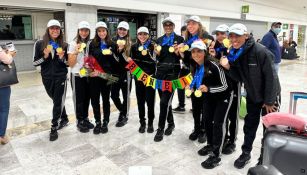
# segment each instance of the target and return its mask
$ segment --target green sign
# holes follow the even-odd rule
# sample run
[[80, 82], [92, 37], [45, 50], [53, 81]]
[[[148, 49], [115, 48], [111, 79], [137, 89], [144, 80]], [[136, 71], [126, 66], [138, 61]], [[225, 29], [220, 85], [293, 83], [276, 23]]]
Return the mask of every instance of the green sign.
[[243, 7], [242, 5], [241, 12], [242, 13], [249, 13], [249, 5], [244, 5]]
[[283, 24], [282, 29], [288, 29], [289, 25], [288, 27], [288, 24]]

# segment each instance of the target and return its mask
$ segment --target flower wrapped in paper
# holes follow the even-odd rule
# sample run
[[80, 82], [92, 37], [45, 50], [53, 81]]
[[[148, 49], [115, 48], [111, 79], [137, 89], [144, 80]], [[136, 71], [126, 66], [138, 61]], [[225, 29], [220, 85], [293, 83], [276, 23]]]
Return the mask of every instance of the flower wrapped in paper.
[[108, 84], [110, 84], [118, 81], [119, 78], [111, 74], [105, 72], [101, 67], [95, 58], [91, 56], [89, 56], [84, 58], [84, 64], [82, 68], [81, 68], [79, 73], [80, 75], [80, 77], [99, 77], [108, 80]]

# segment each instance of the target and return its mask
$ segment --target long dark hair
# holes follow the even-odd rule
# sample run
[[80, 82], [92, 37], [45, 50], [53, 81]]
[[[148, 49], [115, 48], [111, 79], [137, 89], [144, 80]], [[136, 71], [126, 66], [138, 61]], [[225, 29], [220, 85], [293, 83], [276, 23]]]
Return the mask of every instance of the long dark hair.
[[[92, 42], [93, 42], [94, 46], [97, 47], [99, 46], [101, 39], [98, 35], [98, 30], [100, 27], [95, 30], [95, 35]], [[112, 45], [111, 37], [110, 37], [108, 29], [104, 28], [107, 32], [107, 34], [105, 40], [106, 44], [110, 46], [111, 45]]]
[[[79, 29], [78, 28], [77, 33], [74, 39], [76, 42], [78, 44], [82, 42], [82, 39], [80, 35], [79, 36], [79, 31], [82, 29]], [[91, 32], [90, 31], [88, 28], [89, 32], [89, 35], [86, 37], [84, 42], [87, 43], [89, 41]]]
[[[49, 32], [49, 28], [46, 28], [45, 35], [44, 33], [43, 40], [43, 46], [42, 50], [47, 47], [47, 46], [49, 43], [49, 42], [51, 39]], [[67, 45], [64, 41], [63, 31], [60, 28], [60, 35], [56, 38], [56, 42], [60, 45], [59, 46], [64, 48], [68, 46]]]

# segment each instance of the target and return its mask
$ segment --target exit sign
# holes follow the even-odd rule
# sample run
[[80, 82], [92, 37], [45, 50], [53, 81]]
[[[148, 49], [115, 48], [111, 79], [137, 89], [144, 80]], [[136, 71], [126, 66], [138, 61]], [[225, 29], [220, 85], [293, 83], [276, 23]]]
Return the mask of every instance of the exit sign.
[[249, 5], [244, 5], [243, 7], [242, 5], [241, 12], [242, 13], [249, 13]]

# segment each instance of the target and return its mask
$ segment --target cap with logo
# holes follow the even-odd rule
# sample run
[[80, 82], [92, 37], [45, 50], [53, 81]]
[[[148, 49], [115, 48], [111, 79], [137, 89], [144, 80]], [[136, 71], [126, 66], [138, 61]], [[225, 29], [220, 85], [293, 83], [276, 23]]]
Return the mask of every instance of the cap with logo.
[[126, 21], [122, 21], [118, 24], [117, 29], [122, 28], [127, 29], [125, 30], [129, 30], [129, 25]]
[[100, 21], [96, 23], [95, 28], [96, 29], [97, 29], [101, 27], [107, 29], [108, 29], [106, 24], [107, 23]]
[[86, 21], [81, 21], [80, 23], [79, 21], [78, 28], [79, 29], [89, 29], [90, 31], [90, 26], [88, 22]]
[[145, 33], [149, 34], [149, 31], [147, 27], [141, 26], [143, 27], [141, 27], [137, 30], [137, 34], [141, 33]]
[[247, 30], [246, 26], [240, 23], [235, 23], [237, 24], [233, 24], [229, 29], [229, 34], [233, 33], [241, 36], [242, 35], [247, 34]]
[[225, 24], [223, 24], [216, 27], [216, 29], [211, 33], [214, 35], [216, 35], [217, 32], [228, 32], [229, 31], [229, 27]]
[[202, 40], [198, 40], [194, 41], [191, 45], [191, 48], [188, 50], [191, 51], [196, 48], [202, 50], [207, 50], [207, 46], [205, 44]]
[[191, 21], [194, 21], [200, 23], [201, 21], [200, 17], [198, 16], [192, 16], [185, 21], [187, 23]]
[[49, 22], [47, 24], [47, 26], [48, 28], [52, 26], [56, 26], [61, 27], [61, 25], [59, 21], [54, 19], [53, 19], [49, 20]]

